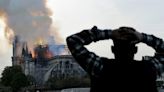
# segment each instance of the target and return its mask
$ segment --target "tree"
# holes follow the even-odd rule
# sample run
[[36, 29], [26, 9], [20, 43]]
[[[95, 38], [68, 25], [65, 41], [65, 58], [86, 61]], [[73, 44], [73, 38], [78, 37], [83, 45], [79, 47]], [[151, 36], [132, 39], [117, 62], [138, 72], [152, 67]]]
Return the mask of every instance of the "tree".
[[29, 82], [26, 76], [24, 75], [26, 74], [21, 73], [17, 73], [13, 76], [13, 80], [11, 82], [11, 86], [14, 92], [15, 92], [21, 88], [29, 85]]
[[13, 90], [14, 91], [15, 91], [21, 88], [22, 87], [28, 86], [29, 84], [29, 82], [27, 78], [23, 72], [22, 71], [21, 67], [19, 66], [9, 66], [11, 67], [6, 67], [2, 73], [1, 83], [5, 86], [10, 86]]
[[12, 79], [13, 81], [13, 77], [16, 73], [20, 73], [18, 72], [22, 73], [21, 67], [19, 66], [10, 66], [12, 67], [7, 66], [2, 73], [1, 83], [5, 86], [10, 86], [11, 84]]

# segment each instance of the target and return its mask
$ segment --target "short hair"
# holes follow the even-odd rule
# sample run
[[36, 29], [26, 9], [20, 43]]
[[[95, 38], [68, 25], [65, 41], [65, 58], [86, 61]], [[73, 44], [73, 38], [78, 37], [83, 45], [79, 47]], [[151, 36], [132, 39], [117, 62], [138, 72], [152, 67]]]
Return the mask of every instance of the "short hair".
[[[129, 36], [128, 34], [128, 39], [124, 40], [119, 40], [121, 39], [117, 40], [119, 39], [113, 39], [113, 42], [115, 46], [120, 46], [118, 45], [123, 46], [121, 45], [126, 46], [136, 46], [134, 45], [136, 44], [131, 42], [134, 41], [136, 38], [136, 36], [130, 34]], [[116, 29], [120, 32], [124, 32], [128, 30], [135, 31], [136, 31], [134, 28], [130, 27], [121, 27], [118, 29]]]

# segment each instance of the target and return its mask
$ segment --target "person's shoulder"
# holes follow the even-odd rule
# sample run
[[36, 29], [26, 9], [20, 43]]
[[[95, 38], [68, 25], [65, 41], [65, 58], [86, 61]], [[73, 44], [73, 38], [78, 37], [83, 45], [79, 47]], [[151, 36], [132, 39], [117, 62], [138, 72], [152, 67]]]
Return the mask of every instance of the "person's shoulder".
[[155, 62], [154, 63], [155, 58], [150, 56], [145, 56], [142, 58], [142, 62], [145, 64], [154, 64]]
[[158, 66], [158, 62], [156, 62], [156, 58], [151, 56], [145, 56], [141, 59], [143, 60], [141, 61], [144, 66], [151, 67], [156, 67], [157, 64]]
[[149, 56], [144, 56], [143, 58], [142, 56], [142, 61], [149, 61], [153, 59], [153, 57]]
[[153, 57], [149, 56], [144, 56], [144, 58], [143, 56], [141, 60], [133, 60], [133, 63], [143, 63], [141, 64], [146, 63], [151, 63], [149, 62], [153, 60]]

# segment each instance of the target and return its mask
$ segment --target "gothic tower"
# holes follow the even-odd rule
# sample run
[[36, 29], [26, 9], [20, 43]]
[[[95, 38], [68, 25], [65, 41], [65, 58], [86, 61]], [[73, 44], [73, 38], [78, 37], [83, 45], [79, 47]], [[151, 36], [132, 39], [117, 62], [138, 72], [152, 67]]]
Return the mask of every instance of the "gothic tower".
[[13, 43], [13, 52], [12, 61], [12, 65], [19, 65], [19, 61], [21, 60], [19, 56], [19, 53], [20, 41], [18, 36], [15, 36]]

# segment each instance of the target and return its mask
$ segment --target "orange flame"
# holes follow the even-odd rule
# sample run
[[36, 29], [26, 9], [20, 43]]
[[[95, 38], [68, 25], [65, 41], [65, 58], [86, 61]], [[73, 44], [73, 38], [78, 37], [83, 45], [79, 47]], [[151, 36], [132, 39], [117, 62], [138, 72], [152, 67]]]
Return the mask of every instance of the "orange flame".
[[31, 50], [32, 58], [36, 58], [40, 56], [44, 58], [49, 59], [53, 57], [54, 55], [53, 54], [49, 49], [48, 45], [43, 44], [45, 45], [39, 45], [41, 44], [38, 45], [34, 48], [39, 48], [37, 50], [33, 49], [29, 49]]
[[53, 55], [51, 51], [49, 50], [47, 50], [44, 54], [47, 59], [49, 59], [53, 57]]
[[39, 37], [35, 43], [37, 45], [45, 45], [46, 43], [46, 41], [42, 38], [40, 36], [40, 39]]

